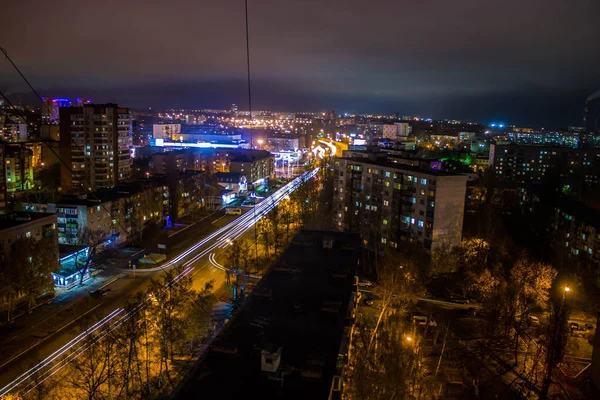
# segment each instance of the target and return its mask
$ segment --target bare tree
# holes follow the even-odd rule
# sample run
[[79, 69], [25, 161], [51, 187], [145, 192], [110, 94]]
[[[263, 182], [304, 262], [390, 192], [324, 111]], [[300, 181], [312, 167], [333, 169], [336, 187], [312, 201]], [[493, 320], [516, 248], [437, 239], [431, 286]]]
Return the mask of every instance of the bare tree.
[[88, 349], [77, 357], [73, 359], [69, 365], [70, 371], [67, 380], [70, 387], [83, 398], [90, 400], [113, 398], [112, 397], [110, 380], [115, 376], [117, 363], [115, 342], [112, 338], [107, 328], [101, 333], [108, 335], [98, 342], [96, 337], [89, 336], [83, 344]]
[[84, 277], [88, 272], [93, 259], [99, 251], [99, 247], [106, 239], [104, 232], [87, 228], [86, 228], [79, 231], [78, 236], [78, 243], [88, 246], [87, 256], [83, 260], [79, 260], [79, 256], [75, 257], [75, 265], [80, 275], [80, 285], [83, 284]]

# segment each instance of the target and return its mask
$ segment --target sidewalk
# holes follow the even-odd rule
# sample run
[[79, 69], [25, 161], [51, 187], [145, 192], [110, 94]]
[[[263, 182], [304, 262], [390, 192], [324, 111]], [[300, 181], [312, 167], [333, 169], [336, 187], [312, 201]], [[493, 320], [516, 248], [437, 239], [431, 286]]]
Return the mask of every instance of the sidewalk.
[[23, 353], [38, 345], [46, 339], [65, 328], [100, 305], [96, 300], [89, 295], [90, 291], [107, 287], [125, 275], [114, 271], [109, 273], [101, 272], [80, 286], [75, 287], [68, 291], [63, 291], [48, 303], [43, 304], [28, 314], [23, 315], [0, 327], [0, 346], [3, 350], [1, 368]]

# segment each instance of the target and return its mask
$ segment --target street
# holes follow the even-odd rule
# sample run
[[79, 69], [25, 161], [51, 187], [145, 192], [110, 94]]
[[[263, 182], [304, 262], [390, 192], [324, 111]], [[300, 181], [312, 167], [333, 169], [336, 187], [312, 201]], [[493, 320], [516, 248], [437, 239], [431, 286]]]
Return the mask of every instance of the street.
[[20, 343], [19, 350], [24, 343], [33, 343], [20, 352], [16, 351], [9, 355], [5, 351], [0, 371], [0, 397], [15, 390], [30, 390], [48, 377], [54, 375], [85, 350], [90, 341], [95, 342], [99, 340], [105, 335], [107, 330], [117, 329], [132, 313], [141, 311], [145, 306], [143, 302], [127, 313], [124, 308], [128, 300], [138, 292], [147, 289], [151, 279], [160, 277], [166, 269], [181, 264], [185, 269], [169, 284], [175, 284], [184, 276], [192, 276], [194, 288], [200, 288], [208, 281], [215, 280], [217, 288], [224, 279], [224, 272], [209, 262], [209, 254], [214, 253], [221, 254], [231, 241], [241, 236], [281, 201], [303, 183], [313, 177], [318, 172], [318, 168], [304, 174], [285, 185], [251, 209], [239, 217], [224, 217], [214, 223], [215, 230], [161, 266], [137, 271], [123, 271], [122, 277], [110, 284], [107, 294], [99, 298], [86, 297], [66, 305], [47, 320], [56, 319], [58, 315], [69, 314], [72, 318], [55, 331], [43, 331], [43, 321], [26, 332], [8, 339]]

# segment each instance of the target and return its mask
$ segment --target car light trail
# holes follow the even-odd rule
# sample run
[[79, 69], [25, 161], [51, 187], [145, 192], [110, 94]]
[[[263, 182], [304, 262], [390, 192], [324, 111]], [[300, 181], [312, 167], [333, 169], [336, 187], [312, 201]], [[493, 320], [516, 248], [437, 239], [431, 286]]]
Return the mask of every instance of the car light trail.
[[[184, 270], [165, 286], [165, 288], [176, 284], [187, 275], [193, 274], [195, 269], [192, 265], [203, 257], [209, 254], [209, 262], [218, 269], [224, 270], [226, 269], [215, 261], [214, 249], [227, 247], [234, 240], [241, 236], [282, 201], [286, 198], [300, 186], [314, 177], [320, 169], [318, 167], [299, 176], [282, 187], [254, 207], [253, 212], [247, 212], [233, 221], [209, 235], [164, 265], [162, 269], [174, 266], [183, 262]], [[0, 389], [0, 397], [8, 394], [20, 387], [27, 393], [65, 367], [73, 360], [137, 313], [146, 307], [146, 303], [144, 302], [125, 314], [123, 308], [116, 309], [68, 342], [58, 350]], [[209, 245], [205, 250], [201, 247]], [[38, 379], [33, 381], [34, 376]]]

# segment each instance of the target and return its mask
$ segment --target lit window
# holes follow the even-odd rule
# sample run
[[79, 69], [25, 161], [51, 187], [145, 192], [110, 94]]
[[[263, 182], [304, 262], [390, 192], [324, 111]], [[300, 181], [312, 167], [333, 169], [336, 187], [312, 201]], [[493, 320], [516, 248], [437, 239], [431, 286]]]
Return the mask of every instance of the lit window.
[[26, 233], [26, 237], [29, 238], [31, 238], [31, 232], [30, 231]]
[[424, 222], [422, 220], [418, 220], [418, 224], [417, 224], [419, 228], [423, 228], [424, 226]]
[[387, 225], [388, 223], [387, 219], [384, 219], [383, 221], [383, 225]]
[[421, 189], [420, 191], [420, 195], [424, 196], [425, 194], [425, 189]]
[[384, 245], [387, 241], [387, 239], [385, 238], [381, 238], [381, 243], [384, 243]]
[[384, 206], [388, 206], [389, 205], [389, 201], [388, 200], [384, 200], [384, 202], [383, 200]]
[[415, 225], [413, 224], [415, 224], [415, 219], [413, 218], [411, 218], [411, 224]]
[[427, 183], [427, 179], [423, 178], [421, 178], [420, 182], [422, 185], [426, 185]]

